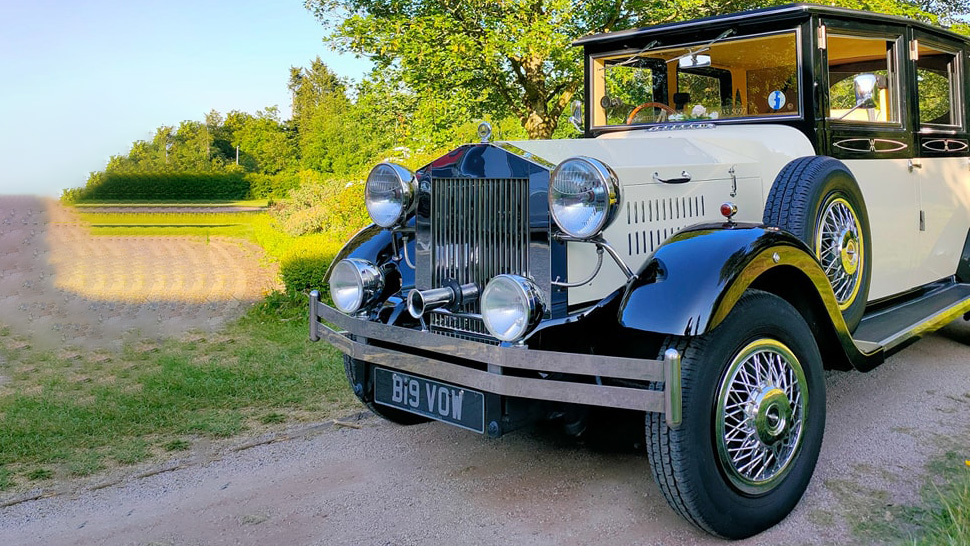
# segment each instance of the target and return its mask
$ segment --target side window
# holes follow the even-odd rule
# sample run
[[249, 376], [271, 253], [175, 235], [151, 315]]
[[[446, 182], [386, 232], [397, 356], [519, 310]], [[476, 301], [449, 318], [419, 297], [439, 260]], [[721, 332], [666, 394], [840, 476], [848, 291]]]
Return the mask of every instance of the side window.
[[898, 88], [895, 66], [895, 39], [829, 35], [827, 47], [828, 51], [829, 119], [854, 123], [899, 123], [900, 117], [897, 104]]
[[918, 102], [920, 125], [960, 126], [955, 89], [961, 89], [957, 81], [956, 54], [930, 45], [924, 45], [921, 41], [918, 45], [918, 58], [916, 62]]

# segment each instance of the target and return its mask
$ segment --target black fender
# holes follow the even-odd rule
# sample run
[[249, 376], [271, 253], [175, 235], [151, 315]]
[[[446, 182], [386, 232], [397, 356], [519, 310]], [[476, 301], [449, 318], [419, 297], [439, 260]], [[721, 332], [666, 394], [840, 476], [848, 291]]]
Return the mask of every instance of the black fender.
[[[754, 224], [721, 223], [697, 225], [679, 232], [669, 239], [654, 253], [627, 288], [619, 306], [618, 319], [621, 326], [635, 330], [677, 336], [699, 336], [715, 328], [730, 312], [746, 289], [755, 288], [774, 292], [793, 302], [819, 337], [819, 346], [835, 344], [843, 349], [836, 355], [859, 369], [870, 369], [883, 360], [882, 349], [867, 350], [856, 345], [843, 319], [830, 283], [810, 249], [794, 235], [778, 228]], [[846, 367], [839, 362], [835, 367]]]
[[[414, 287], [414, 269], [402, 261], [398, 251], [405, 238], [400, 234], [395, 234], [391, 229], [381, 228], [373, 223], [357, 232], [341, 249], [335, 256], [329, 267], [324, 280], [328, 283], [333, 266], [341, 260], [349, 258], [357, 258], [367, 260], [381, 267], [396, 270], [395, 275], [400, 275], [401, 287]], [[409, 256], [414, 256], [414, 238], [412, 230], [410, 235], [406, 236]], [[396, 265], [388, 268], [388, 264]], [[413, 219], [411, 222], [413, 230]]]

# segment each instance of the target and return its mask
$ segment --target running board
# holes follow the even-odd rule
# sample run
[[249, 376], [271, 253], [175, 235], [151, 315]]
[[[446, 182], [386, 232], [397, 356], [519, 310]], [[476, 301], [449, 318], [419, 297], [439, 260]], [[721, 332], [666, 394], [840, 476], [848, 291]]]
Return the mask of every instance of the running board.
[[916, 297], [868, 314], [862, 320], [853, 335], [856, 346], [863, 353], [871, 354], [881, 349], [885, 356], [900, 350], [919, 338], [944, 326], [957, 318], [970, 312], [970, 285], [952, 281], [930, 290]]

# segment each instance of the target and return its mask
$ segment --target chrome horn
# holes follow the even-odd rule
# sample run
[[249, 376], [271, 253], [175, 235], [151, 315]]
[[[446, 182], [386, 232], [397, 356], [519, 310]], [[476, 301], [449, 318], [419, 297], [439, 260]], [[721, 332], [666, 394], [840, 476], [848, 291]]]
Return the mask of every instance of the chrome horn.
[[426, 313], [439, 308], [447, 308], [451, 310], [456, 310], [463, 305], [471, 303], [477, 300], [480, 294], [480, 288], [474, 283], [460, 285], [455, 280], [447, 280], [444, 287], [426, 290], [413, 289], [408, 293], [407, 302], [407, 308], [412, 317], [420, 318]]

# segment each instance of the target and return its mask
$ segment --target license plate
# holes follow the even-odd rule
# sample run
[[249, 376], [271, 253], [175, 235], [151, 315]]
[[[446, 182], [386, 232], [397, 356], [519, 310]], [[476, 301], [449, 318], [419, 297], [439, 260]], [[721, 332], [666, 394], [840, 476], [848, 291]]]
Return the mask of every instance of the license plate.
[[479, 392], [399, 372], [375, 367], [375, 402], [390, 407], [399, 409], [451, 424], [480, 433], [484, 433], [484, 395]]

